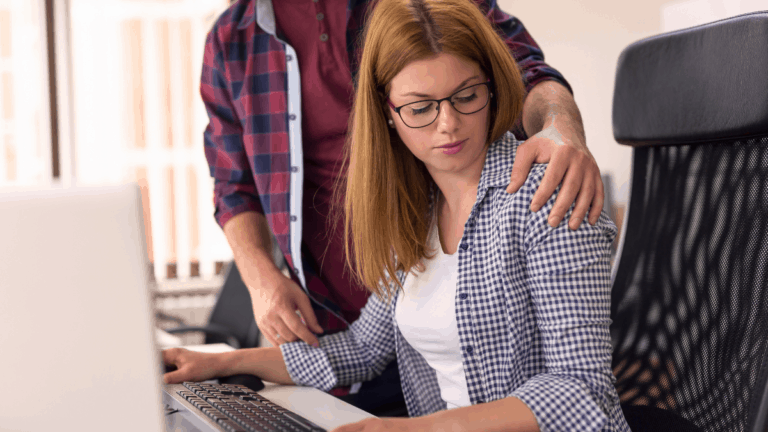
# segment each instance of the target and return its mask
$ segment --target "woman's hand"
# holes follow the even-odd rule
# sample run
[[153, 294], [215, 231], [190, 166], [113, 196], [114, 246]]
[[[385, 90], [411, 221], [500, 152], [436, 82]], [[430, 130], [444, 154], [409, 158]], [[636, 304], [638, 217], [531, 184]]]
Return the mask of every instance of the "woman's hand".
[[427, 431], [431, 430], [432, 423], [428, 418], [421, 417], [419, 418], [371, 418], [336, 428], [330, 432], [366, 432], [389, 431]]
[[168, 384], [179, 383], [187, 381], [203, 381], [220, 376], [223, 369], [222, 364], [222, 355], [211, 353], [202, 353], [188, 350], [181, 348], [170, 348], [162, 352], [163, 364], [176, 366], [177, 370], [163, 374], [163, 381]]

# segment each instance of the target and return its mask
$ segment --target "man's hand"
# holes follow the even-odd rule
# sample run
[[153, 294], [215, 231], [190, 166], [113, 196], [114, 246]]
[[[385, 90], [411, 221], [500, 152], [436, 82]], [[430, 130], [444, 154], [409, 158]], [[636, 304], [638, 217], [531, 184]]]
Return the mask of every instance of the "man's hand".
[[[318, 334], [323, 332], [312, 309], [310, 301], [304, 291], [289, 278], [282, 274], [273, 261], [270, 229], [264, 216], [256, 212], [242, 212], [230, 219], [223, 228], [228, 241], [232, 249], [243, 281], [248, 288], [252, 301], [255, 319], [259, 329], [271, 344], [275, 346], [300, 339], [311, 345], [317, 346], [318, 340], [310, 330]], [[296, 314], [300, 310], [301, 316]]]
[[258, 327], [268, 340], [275, 346], [300, 339], [313, 346], [318, 346], [319, 342], [312, 331], [318, 334], [324, 332], [318, 323], [309, 299], [302, 289], [289, 278], [278, 272], [271, 272], [264, 274], [256, 280], [249, 283], [244, 276], [244, 281], [249, 288], [254, 310], [254, 314]]
[[179, 383], [187, 381], [203, 381], [217, 377], [222, 374], [221, 356], [217, 354], [196, 352], [180, 348], [170, 348], [162, 352], [163, 364], [171, 366], [176, 366], [176, 370], [164, 374], [163, 378], [164, 382], [168, 384]]
[[584, 144], [576, 145], [568, 136], [561, 134], [553, 124], [530, 138], [518, 147], [507, 192], [514, 193], [524, 184], [533, 163], [549, 163], [542, 181], [531, 202], [531, 211], [536, 212], [543, 206], [562, 181], [562, 188], [548, 218], [549, 224], [554, 227], [560, 223], [573, 202], [577, 201], [569, 222], [569, 227], [574, 230], [578, 228], [589, 210], [589, 223], [596, 224], [603, 206], [604, 192], [600, 171], [592, 155]]
[[565, 86], [554, 81], [543, 81], [534, 86], [526, 96], [523, 107], [522, 119], [523, 127], [530, 138], [518, 147], [507, 192], [514, 193], [524, 184], [533, 163], [549, 163], [541, 183], [532, 200], [531, 211], [535, 212], [541, 209], [562, 181], [563, 186], [548, 218], [549, 223], [553, 228], [559, 224], [574, 201], [576, 205], [569, 221], [569, 227], [574, 230], [578, 228], [589, 209], [589, 222], [594, 225], [598, 220], [603, 205], [604, 193], [600, 172], [594, 159], [586, 146], [586, 140], [580, 113], [571, 94]]

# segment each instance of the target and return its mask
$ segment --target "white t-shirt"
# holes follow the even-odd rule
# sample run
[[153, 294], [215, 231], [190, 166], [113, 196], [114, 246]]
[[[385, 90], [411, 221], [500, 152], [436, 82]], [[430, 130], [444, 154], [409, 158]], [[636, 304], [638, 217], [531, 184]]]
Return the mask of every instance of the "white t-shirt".
[[426, 267], [424, 272], [412, 273], [408, 274], [403, 284], [404, 292], [398, 298], [396, 306], [396, 322], [405, 340], [424, 357], [427, 362], [436, 372], [442, 399], [446, 400], [448, 409], [471, 405], [462, 360], [456, 316], [455, 300], [458, 271], [458, 253], [448, 255], [444, 253], [440, 244], [437, 227], [433, 224], [430, 234], [429, 246], [437, 252], [433, 258], [425, 262]]

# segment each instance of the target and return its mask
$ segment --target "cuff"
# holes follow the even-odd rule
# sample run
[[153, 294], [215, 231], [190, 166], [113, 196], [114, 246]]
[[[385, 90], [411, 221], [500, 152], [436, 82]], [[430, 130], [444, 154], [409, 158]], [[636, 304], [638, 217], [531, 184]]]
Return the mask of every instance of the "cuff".
[[295, 384], [314, 387], [327, 392], [336, 386], [337, 380], [329, 361], [324, 351], [320, 348], [316, 348], [309, 345], [302, 341], [298, 341], [279, 345], [281, 350], [289, 376]]
[[539, 375], [532, 378], [509, 395], [518, 398], [527, 405], [534, 415], [541, 430], [562, 431], [602, 431], [608, 420], [607, 415], [590, 395], [584, 383], [571, 378], [548, 375]]

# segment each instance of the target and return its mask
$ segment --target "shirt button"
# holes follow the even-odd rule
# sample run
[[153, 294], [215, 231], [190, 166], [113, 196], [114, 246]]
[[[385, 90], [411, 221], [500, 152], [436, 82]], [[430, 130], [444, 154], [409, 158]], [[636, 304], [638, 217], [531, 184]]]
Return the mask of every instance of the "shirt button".
[[290, 168], [291, 172], [295, 172], [294, 173], [299, 171], [299, 167], [297, 166], [293, 166]]
[[463, 243], [460, 245], [460, 249], [466, 251], [468, 249], [469, 245], [467, 243]]
[[324, 42], [328, 40], [328, 35], [325, 33], [324, 33], [320, 35], [320, 39], [323, 43]]
[[324, 16], [324, 14], [322, 13], [318, 13], [316, 16], [317, 20], [323, 20]]
[[478, 398], [477, 403], [480, 404], [485, 403], [484, 399], [482, 398]]
[[296, 115], [294, 114], [290, 114], [289, 116], [289, 120], [293, 121], [296, 120]]
[[461, 293], [459, 296], [460, 299], [463, 300], [464, 300], [468, 298], [468, 294], [464, 293]]
[[468, 346], [466, 349], [467, 354], [470, 354], [470, 356], [473, 352], [474, 351], [472, 346]]
[[292, 215], [290, 217], [291, 222], [296, 222], [298, 218], [296, 217], [298, 216]]
[[286, 55], [286, 61], [291, 61], [293, 60], [293, 56], [289, 55]]

